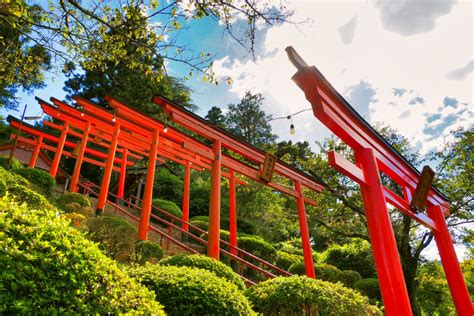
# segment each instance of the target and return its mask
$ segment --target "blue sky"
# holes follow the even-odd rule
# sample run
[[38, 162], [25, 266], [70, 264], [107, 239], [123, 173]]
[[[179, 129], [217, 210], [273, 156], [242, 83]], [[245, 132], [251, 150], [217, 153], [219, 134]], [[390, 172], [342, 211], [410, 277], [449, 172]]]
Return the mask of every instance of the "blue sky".
[[[443, 143], [450, 140], [450, 132], [458, 128], [471, 128], [474, 122], [473, 103], [473, 74], [474, 69], [473, 38], [473, 3], [469, 1], [400, 1], [378, 0], [374, 1], [300, 1], [288, 2], [287, 6], [295, 11], [293, 22], [259, 30], [257, 40], [257, 60], [252, 60], [238, 44], [223, 33], [223, 28], [213, 20], [187, 22], [188, 29], [182, 30], [181, 41], [198, 51], [204, 50], [215, 55], [214, 71], [220, 80], [218, 87], [204, 82], [196, 76], [187, 82], [193, 90], [192, 99], [199, 108], [198, 114], [204, 117], [209, 107], [216, 106], [224, 108], [226, 104], [238, 102], [248, 89], [260, 93], [265, 97], [264, 110], [275, 117], [287, 115], [310, 106], [303, 94], [290, 79], [295, 70], [288, 60], [284, 51], [286, 46], [292, 45], [309, 64], [317, 66], [329, 80], [370, 123], [382, 122], [391, 126], [409, 139], [413, 147], [422, 154], [442, 148]], [[295, 135], [289, 135], [289, 122], [281, 120], [271, 122], [273, 129], [282, 140], [307, 141], [311, 144], [329, 135], [328, 130], [307, 111], [293, 118], [297, 131]], [[64, 78], [59, 74], [47, 74], [46, 88], [35, 91], [33, 95], [20, 93], [21, 105], [29, 104], [28, 115], [37, 115], [40, 111], [34, 99], [34, 95], [47, 99], [52, 96], [61, 99], [66, 95], [62, 89]], [[189, 72], [183, 65], [168, 64], [170, 74], [179, 77]], [[225, 83], [228, 77], [232, 78], [232, 85]], [[16, 117], [21, 112], [13, 112]], [[427, 252], [435, 255], [432, 249]]]

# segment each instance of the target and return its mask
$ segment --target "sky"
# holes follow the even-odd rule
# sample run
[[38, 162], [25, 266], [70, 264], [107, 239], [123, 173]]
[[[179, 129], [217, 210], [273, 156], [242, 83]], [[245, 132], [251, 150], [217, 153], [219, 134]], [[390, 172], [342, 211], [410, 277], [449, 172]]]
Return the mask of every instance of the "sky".
[[[290, 23], [261, 28], [257, 34], [256, 61], [234, 41], [223, 34], [223, 27], [212, 21], [188, 22], [189, 28], [182, 32], [182, 41], [198, 51], [204, 50], [215, 55], [214, 70], [220, 82], [218, 86], [210, 85], [194, 77], [188, 83], [193, 90], [192, 99], [199, 108], [198, 114], [204, 116], [213, 105], [224, 109], [227, 104], [239, 102], [247, 90], [262, 94], [265, 99], [263, 111], [276, 117], [286, 116], [310, 107], [302, 92], [290, 78], [296, 71], [286, 56], [285, 47], [292, 45], [309, 65], [315, 65], [331, 83], [368, 122], [388, 124], [409, 139], [412, 148], [422, 154], [441, 149], [444, 143], [451, 139], [450, 133], [459, 128], [472, 128], [474, 121], [473, 74], [474, 70], [473, 37], [473, 1], [398, 0], [348, 1], [298, 1], [284, 2], [289, 9], [295, 11]], [[307, 141], [315, 148], [314, 143], [331, 134], [314, 116], [310, 110], [293, 117], [296, 130], [294, 136], [289, 133], [290, 122], [286, 119], [271, 121], [273, 130], [281, 140]], [[48, 74], [47, 87], [31, 95], [21, 94], [21, 104], [29, 104], [28, 115], [35, 115], [41, 112], [34, 99], [35, 95], [47, 100], [51, 96], [61, 99], [66, 95], [62, 89], [64, 78], [59, 74]], [[170, 74], [178, 76], [188, 73], [182, 66], [170, 64]], [[433, 249], [429, 249], [428, 256], [434, 256]], [[232, 84], [225, 83], [228, 77], [232, 78]], [[18, 117], [21, 113], [10, 113]]]

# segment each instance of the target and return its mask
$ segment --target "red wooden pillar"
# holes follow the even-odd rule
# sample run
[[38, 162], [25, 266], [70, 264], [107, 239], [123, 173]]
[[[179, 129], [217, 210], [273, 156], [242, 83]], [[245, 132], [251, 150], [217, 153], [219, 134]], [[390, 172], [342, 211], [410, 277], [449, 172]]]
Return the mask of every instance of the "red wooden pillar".
[[152, 143], [150, 147], [149, 156], [149, 160], [144, 195], [142, 202], [142, 207], [140, 215], [138, 238], [140, 240], [146, 240], [148, 231], [149, 221], [151, 211], [153, 192], [154, 178], [155, 174], [157, 153], [159, 138], [159, 133], [158, 129], [153, 131]]
[[214, 140], [213, 147], [214, 157], [211, 170], [211, 181], [210, 204], [209, 217], [208, 240], [208, 244], [207, 255], [212, 258], [219, 260], [220, 254], [220, 202], [221, 170], [221, 140]]
[[29, 163], [28, 168], [34, 168], [36, 164], [37, 159], [39, 155], [40, 150], [43, 142], [43, 136], [38, 136], [37, 140], [36, 141], [35, 147], [30, 159]]
[[114, 127], [114, 132], [110, 144], [109, 148], [109, 152], [104, 172], [100, 190], [100, 194], [98, 200], [96, 213], [100, 214], [103, 212], [108, 196], [109, 185], [113, 169], [118, 140], [120, 131], [120, 123], [116, 123]]
[[184, 179], [183, 194], [182, 221], [182, 229], [186, 231], [188, 231], [189, 212], [190, 192], [190, 162], [186, 162], [185, 167]]
[[86, 127], [83, 133], [83, 137], [79, 146], [79, 150], [77, 154], [75, 166], [71, 180], [69, 188], [70, 193], [71, 192], [77, 192], [77, 185], [79, 181], [80, 173], [84, 156], [85, 151], [91, 126], [91, 122], [87, 121]]
[[305, 208], [304, 202], [304, 198], [302, 190], [301, 181], [297, 180], [293, 182], [298, 196], [297, 199], [298, 215], [299, 221], [300, 231], [302, 242], [303, 252], [305, 264], [305, 269], [307, 277], [312, 278], [316, 278], [312, 254], [312, 249], [310, 243], [310, 239]]
[[229, 217], [230, 225], [229, 223], [230, 241], [231, 246], [230, 251], [232, 255], [237, 255], [237, 249], [233, 248], [237, 246], [237, 226], [236, 203], [236, 184], [234, 172], [233, 170], [230, 170], [229, 187]]
[[447, 280], [456, 309], [458, 315], [463, 316], [472, 316], [474, 311], [469, 293], [462, 273], [448, 228], [442, 210], [440, 206], [430, 206], [428, 209], [428, 215], [435, 221], [437, 229], [433, 231]]
[[376, 159], [373, 149], [369, 148], [364, 148], [356, 153], [356, 161], [361, 164], [365, 179], [365, 183], [360, 184], [367, 222], [380, 285], [386, 315], [412, 315], [410, 303], [394, 235], [386, 202], [384, 195]]
[[127, 148], [123, 148], [120, 173], [118, 187], [117, 196], [119, 200], [123, 199], [126, 176], [126, 171], [128, 156], [128, 150]]
[[63, 129], [61, 133], [57, 147], [50, 170], [50, 173], [52, 177], [56, 177], [57, 172], [59, 167], [60, 158], [61, 158], [64, 146], [69, 128], [69, 121], [65, 121]]

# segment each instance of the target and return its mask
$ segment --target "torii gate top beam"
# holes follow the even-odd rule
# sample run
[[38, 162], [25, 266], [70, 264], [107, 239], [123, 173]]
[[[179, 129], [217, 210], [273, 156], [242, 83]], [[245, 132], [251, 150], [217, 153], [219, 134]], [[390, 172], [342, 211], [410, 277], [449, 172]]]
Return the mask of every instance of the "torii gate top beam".
[[[407, 189], [413, 193], [417, 185], [420, 175], [419, 171], [413, 166], [402, 156], [355, 111], [350, 105], [327, 80], [315, 66], [309, 67], [291, 46], [286, 49], [290, 59], [298, 70], [292, 78], [304, 92], [308, 100], [312, 104], [314, 115], [318, 118], [333, 132], [343, 141], [356, 151], [365, 148], [373, 148], [381, 170], [382, 171], [405, 189]], [[433, 186], [428, 194], [428, 205], [440, 205], [447, 211], [449, 207], [448, 199], [439, 191]]]

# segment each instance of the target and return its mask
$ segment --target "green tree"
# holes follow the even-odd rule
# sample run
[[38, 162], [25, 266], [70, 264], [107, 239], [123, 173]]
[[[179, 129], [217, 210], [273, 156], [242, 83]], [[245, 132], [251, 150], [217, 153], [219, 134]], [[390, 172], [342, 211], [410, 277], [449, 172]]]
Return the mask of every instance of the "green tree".
[[29, 91], [43, 86], [44, 76], [44, 71], [50, 69], [50, 55], [42, 45], [36, 43], [32, 37], [33, 36], [32, 24], [40, 20], [40, 7], [36, 5], [29, 6], [23, 1], [3, 1], [0, 5], [0, 107], [4, 107], [8, 109], [15, 109], [18, 105], [16, 94], [20, 88]]
[[261, 109], [264, 99], [261, 94], [253, 94], [248, 90], [239, 104], [229, 104], [226, 116], [226, 125], [229, 131], [235, 135], [252, 144], [257, 146], [261, 146], [271, 144], [276, 140], [277, 136], [272, 133], [271, 127], [268, 121], [271, 120], [272, 116], [267, 114]]
[[214, 106], [210, 109], [205, 117], [205, 119], [209, 121], [212, 124], [218, 127], [223, 128], [225, 129], [226, 125], [225, 124], [225, 116], [220, 108]]

